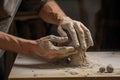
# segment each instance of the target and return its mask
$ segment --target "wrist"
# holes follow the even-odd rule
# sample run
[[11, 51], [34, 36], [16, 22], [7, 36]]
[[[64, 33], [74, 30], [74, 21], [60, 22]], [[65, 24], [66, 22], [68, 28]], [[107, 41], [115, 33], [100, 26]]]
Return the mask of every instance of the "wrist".
[[34, 54], [33, 53], [34, 47], [38, 45], [37, 44], [35, 40], [23, 40], [25, 41], [21, 42], [21, 53], [28, 55]]
[[59, 25], [61, 25], [72, 20], [70, 17], [66, 16], [62, 17], [59, 23]]

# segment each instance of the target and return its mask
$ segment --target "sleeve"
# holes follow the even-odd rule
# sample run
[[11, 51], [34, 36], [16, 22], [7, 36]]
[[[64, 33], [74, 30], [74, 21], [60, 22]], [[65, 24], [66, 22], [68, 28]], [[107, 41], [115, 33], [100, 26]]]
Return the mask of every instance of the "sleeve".
[[6, 0], [0, 0], [0, 21], [5, 18], [10, 16], [10, 14], [9, 14], [7, 9], [5, 5], [6, 4]]
[[[20, 4], [22, 0], [0, 0], [0, 31], [7, 33], [9, 30], [11, 24], [15, 15]], [[0, 49], [0, 58], [2, 56], [5, 51], [5, 50]]]

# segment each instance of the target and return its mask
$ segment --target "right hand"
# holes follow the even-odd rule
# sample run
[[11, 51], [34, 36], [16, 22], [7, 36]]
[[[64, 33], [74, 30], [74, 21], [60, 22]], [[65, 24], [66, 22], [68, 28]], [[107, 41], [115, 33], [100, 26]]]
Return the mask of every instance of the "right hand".
[[68, 36], [67, 32], [68, 32], [72, 40], [73, 44], [74, 47], [78, 47], [84, 49], [90, 48], [89, 47], [94, 45], [91, 34], [89, 30], [90, 29], [86, 29], [88, 28], [81, 23], [81, 22], [74, 20], [70, 19], [72, 18], [67, 17], [63, 17], [63, 18], [60, 23], [58, 27], [58, 33], [62, 36], [67, 37]]
[[37, 56], [47, 60], [50, 61], [56, 61], [58, 59], [63, 58], [76, 53], [75, 48], [72, 46], [66, 46], [58, 47], [56, 46], [51, 42], [62, 43], [68, 40], [68, 37], [58, 37], [53, 35], [49, 35], [51, 36], [48, 36], [41, 38], [37, 40], [36, 41], [38, 45], [39, 46], [34, 47], [34, 52], [36, 56], [37, 54]]

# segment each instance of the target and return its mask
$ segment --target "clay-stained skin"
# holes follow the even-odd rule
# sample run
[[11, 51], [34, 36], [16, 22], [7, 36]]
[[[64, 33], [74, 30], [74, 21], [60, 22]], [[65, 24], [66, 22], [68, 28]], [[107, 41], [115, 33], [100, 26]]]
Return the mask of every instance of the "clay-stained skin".
[[[82, 49], [86, 49], [89, 48], [89, 47], [94, 45], [91, 35], [90, 31], [88, 31], [90, 30], [85, 27], [87, 26], [84, 26], [81, 22], [73, 20], [72, 19], [68, 17], [64, 17], [60, 24], [59, 23], [58, 29], [58, 33], [62, 36], [63, 36], [67, 37], [69, 33], [69, 35], [70, 35], [70, 36], [72, 40], [73, 46], [78, 47], [82, 46], [81, 47]], [[67, 31], [68, 32], [68, 33], [68, 34], [67, 35]], [[65, 29], [66, 31], [64, 31]]]
[[[43, 58], [47, 59], [51, 59], [51, 60], [55, 58], [55, 59], [59, 58], [57, 59], [63, 58], [76, 53], [75, 50], [75, 48], [71, 46], [57, 46], [52, 43], [59, 43], [59, 44], [68, 40], [66, 37], [59, 37], [52, 35], [48, 35], [50, 36], [47, 36], [37, 40], [37, 41], [39, 44], [40, 52], [36, 52], [36, 54], [37, 54]], [[39, 54], [40, 53], [42, 54]]]
[[[59, 24], [58, 28], [58, 32], [60, 35], [61, 36], [68, 37], [69, 41], [68, 40], [67, 46], [70, 45], [75, 47], [77, 51], [77, 53], [73, 55], [70, 56], [71, 62], [70, 64], [73, 65], [78, 66], [87, 65], [88, 63], [88, 61], [85, 52], [86, 54], [86, 51], [89, 47], [94, 45], [93, 42], [90, 31], [89, 30], [89, 29], [80, 22], [75, 20], [72, 20], [72, 19], [68, 17], [64, 17], [60, 24]], [[65, 45], [67, 44], [63, 44], [63, 46]]]
[[[41, 47], [41, 48], [45, 46], [48, 48], [48, 52], [53, 52], [51, 51], [55, 52], [54, 51], [59, 53], [59, 55], [63, 55], [60, 57], [62, 58], [70, 56], [71, 60], [71, 63], [69, 63], [76, 66], [80, 66], [88, 64], [88, 63], [85, 52], [86, 52], [87, 49], [91, 46], [93, 46], [93, 42], [90, 32], [81, 22], [73, 20], [72, 19], [68, 17], [64, 17], [62, 21], [60, 23], [58, 27], [58, 33], [59, 33], [61, 37], [57, 37], [53, 35], [48, 36], [42, 39], [46, 39], [46, 41], [42, 41], [40, 45]], [[60, 44], [60, 43], [64, 43], [65, 42], [70, 40], [68, 39], [72, 39], [69, 41], [72, 41], [66, 44], [68, 45], [64, 44], [62, 46], [58, 46], [58, 47], [53, 44], [52, 43], [52, 42], [56, 42]], [[74, 51], [71, 49], [69, 49], [73, 47], [75, 48], [74, 52], [70, 52], [72, 51], [70, 50]], [[65, 47], [66, 46], [68, 47]]]

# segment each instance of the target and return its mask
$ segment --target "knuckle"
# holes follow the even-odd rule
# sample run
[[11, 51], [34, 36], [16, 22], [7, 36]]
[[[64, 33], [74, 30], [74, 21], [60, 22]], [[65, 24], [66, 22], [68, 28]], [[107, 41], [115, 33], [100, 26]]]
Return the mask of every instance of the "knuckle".
[[54, 35], [50, 35], [49, 38], [51, 39], [55, 37]]
[[81, 40], [85, 39], [84, 38], [83, 34], [82, 36], [81, 34]]
[[70, 33], [74, 35], [76, 34], [76, 31], [74, 29], [74, 28], [70, 30]]
[[80, 36], [84, 35], [84, 31], [83, 30], [79, 30], [79, 33], [82, 35]]
[[86, 33], [90, 33], [89, 29], [85, 29], [85, 31]]

